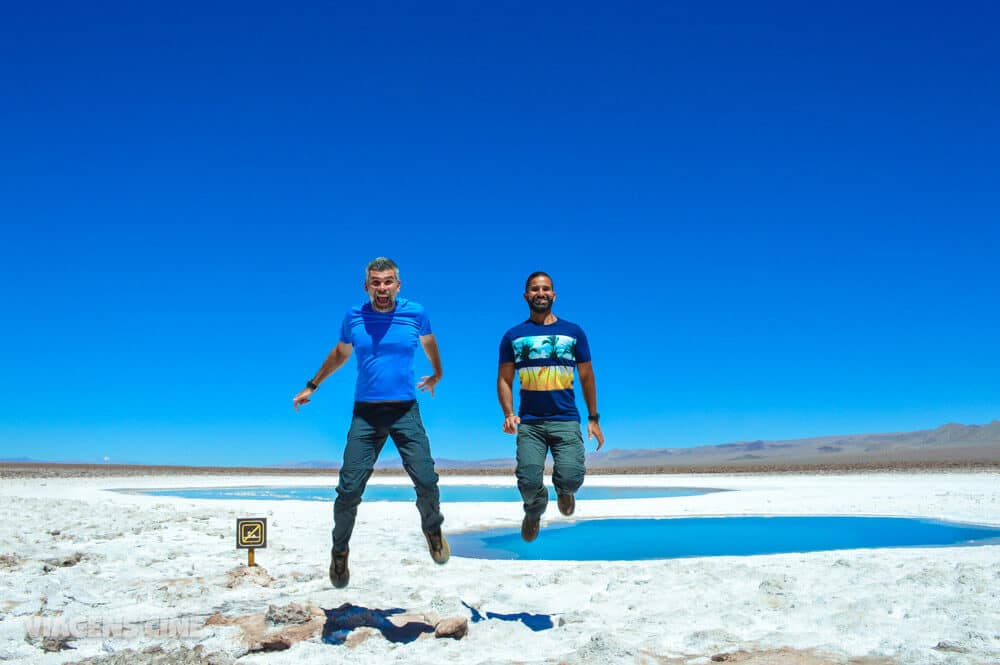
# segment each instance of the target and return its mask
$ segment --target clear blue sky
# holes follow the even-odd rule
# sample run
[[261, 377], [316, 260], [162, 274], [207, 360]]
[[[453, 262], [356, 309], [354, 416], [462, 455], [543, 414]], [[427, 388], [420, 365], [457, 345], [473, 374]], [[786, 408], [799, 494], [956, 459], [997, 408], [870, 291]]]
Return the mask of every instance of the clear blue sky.
[[232, 465], [340, 458], [352, 400], [354, 361], [322, 386], [313, 403], [296, 415], [290, 401], [333, 346], [344, 309], [362, 300], [362, 266], [375, 255], [393, 256], [402, 266], [403, 294], [428, 307], [447, 373], [434, 400], [420, 398], [435, 455], [477, 460], [513, 454], [495, 398], [496, 348], [504, 330], [524, 318], [523, 279], [537, 268], [555, 276], [558, 315], [581, 324], [590, 337], [608, 448], [661, 447], [932, 427], [950, 421], [982, 424], [1000, 416], [1000, 315], [997, 310], [1000, 183], [999, 8], [989, 3], [487, 3], [123, 3], [7, 3], [0, 19], [0, 304], [0, 457]]

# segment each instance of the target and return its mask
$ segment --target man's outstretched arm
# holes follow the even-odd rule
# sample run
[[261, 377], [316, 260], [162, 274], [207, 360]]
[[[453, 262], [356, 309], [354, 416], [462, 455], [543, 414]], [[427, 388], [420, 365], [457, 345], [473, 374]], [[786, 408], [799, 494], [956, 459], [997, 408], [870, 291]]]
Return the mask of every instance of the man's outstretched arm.
[[499, 363], [497, 383], [497, 392], [499, 402], [504, 414], [504, 420], [502, 429], [505, 433], [514, 434], [517, 432], [517, 427], [520, 423], [520, 419], [513, 408], [513, 384], [515, 369], [514, 363]]
[[443, 376], [443, 371], [436, 339], [433, 334], [427, 334], [419, 338], [422, 347], [431, 365], [433, 371], [433, 375], [421, 377], [421, 381], [417, 384], [417, 388], [423, 391], [430, 391], [432, 398], [434, 395], [434, 388]]
[[[578, 363], [577, 367], [584, 398], [589, 414], [594, 415], [598, 415], [596, 388], [596, 383], [591, 362]], [[597, 438], [598, 444], [596, 450], [600, 450], [604, 443], [604, 436], [598, 421], [588, 419], [587, 432], [588, 430], [588, 439]]]
[[[312, 380], [312, 383], [318, 387], [324, 380], [342, 366], [350, 357], [353, 350], [353, 346], [344, 342], [339, 341], [337, 345], [332, 349]], [[306, 387], [293, 398], [293, 406], [297, 412], [300, 405], [307, 404], [310, 400], [310, 396], [315, 392], [313, 388]]]

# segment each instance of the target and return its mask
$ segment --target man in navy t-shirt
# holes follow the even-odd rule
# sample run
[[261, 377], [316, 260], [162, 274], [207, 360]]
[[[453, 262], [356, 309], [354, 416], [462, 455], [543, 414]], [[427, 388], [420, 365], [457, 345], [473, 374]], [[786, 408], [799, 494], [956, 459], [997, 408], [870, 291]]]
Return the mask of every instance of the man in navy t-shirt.
[[[433, 560], [442, 565], [450, 557], [450, 548], [442, 531], [438, 482], [427, 436], [421, 420], [414, 386], [432, 395], [443, 374], [438, 349], [425, 309], [417, 303], [398, 296], [401, 284], [397, 265], [390, 259], [379, 257], [367, 264], [364, 286], [370, 301], [348, 310], [342, 323], [339, 340], [316, 374], [293, 399], [295, 409], [308, 402], [319, 384], [343, 365], [354, 352], [358, 367], [352, 423], [347, 438], [334, 508], [330, 578], [335, 587], [342, 588], [349, 583], [348, 544], [353, 530], [358, 506], [379, 454], [388, 437], [392, 438], [415, 487], [422, 528]], [[433, 374], [415, 382], [414, 355], [419, 343], [433, 368]]]
[[[588, 412], [588, 438], [597, 438], [599, 451], [604, 442], [597, 407], [596, 387], [587, 337], [580, 326], [556, 317], [551, 310], [556, 296], [551, 277], [542, 271], [528, 276], [524, 296], [530, 310], [530, 318], [507, 331], [500, 342], [497, 389], [500, 405], [504, 413], [503, 432], [517, 435], [517, 480], [524, 507], [521, 535], [525, 541], [533, 541], [538, 535], [541, 516], [547, 507], [548, 493], [542, 480], [547, 452], [551, 450], [553, 461], [553, 483], [557, 492], [559, 511], [565, 515], [573, 514], [575, 507], [574, 494], [582, 484], [585, 475], [584, 448], [573, 386], [575, 369], [578, 374]], [[517, 413], [513, 408], [513, 382], [516, 371], [520, 384], [520, 404]]]

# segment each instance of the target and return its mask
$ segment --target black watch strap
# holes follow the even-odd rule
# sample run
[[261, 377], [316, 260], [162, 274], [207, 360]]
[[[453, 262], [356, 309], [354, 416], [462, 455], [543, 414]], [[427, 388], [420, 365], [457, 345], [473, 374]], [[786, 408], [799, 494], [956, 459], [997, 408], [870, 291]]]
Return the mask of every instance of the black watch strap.
[[599, 424], [600, 419], [600, 415], [599, 413], [595, 413], [588, 416], [588, 420]]
[[311, 380], [310, 380], [306, 382], [306, 387], [314, 391], [318, 389], [318, 385]]

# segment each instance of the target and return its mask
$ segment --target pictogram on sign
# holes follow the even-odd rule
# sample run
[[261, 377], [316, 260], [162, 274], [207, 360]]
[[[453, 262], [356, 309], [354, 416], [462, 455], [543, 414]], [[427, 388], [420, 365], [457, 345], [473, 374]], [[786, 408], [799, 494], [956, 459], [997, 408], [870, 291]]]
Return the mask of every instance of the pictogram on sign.
[[254, 548], [266, 548], [267, 532], [266, 518], [237, 518], [237, 548], [243, 549]]

